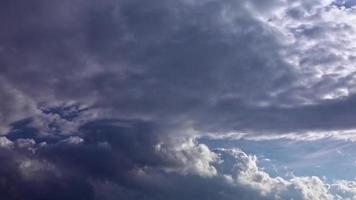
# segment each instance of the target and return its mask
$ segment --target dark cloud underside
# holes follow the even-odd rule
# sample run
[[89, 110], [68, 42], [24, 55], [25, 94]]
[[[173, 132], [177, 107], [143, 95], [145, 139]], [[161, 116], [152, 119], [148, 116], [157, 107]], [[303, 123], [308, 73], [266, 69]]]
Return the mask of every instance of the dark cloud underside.
[[[0, 132], [0, 199], [54, 199], [131, 199], [221, 199], [337, 199], [318, 177], [305, 177], [288, 180], [272, 177], [256, 166], [257, 159], [238, 150], [210, 149], [193, 138], [207, 134], [218, 137], [233, 132], [243, 132], [249, 135], [266, 137], [291, 133], [352, 130], [356, 128], [355, 95], [355, 33], [353, 1], [337, 2], [326, 0], [301, 1], [291, 0], [275, 0], [266, 2], [241, 0], [114, 0], [102, 1], [69, 0], [55, 1], [35, 0], [31, 1], [1, 0], [0, 5]], [[305, 185], [311, 184], [320, 187], [312, 194]], [[232, 172], [221, 166], [223, 162], [231, 164]]]

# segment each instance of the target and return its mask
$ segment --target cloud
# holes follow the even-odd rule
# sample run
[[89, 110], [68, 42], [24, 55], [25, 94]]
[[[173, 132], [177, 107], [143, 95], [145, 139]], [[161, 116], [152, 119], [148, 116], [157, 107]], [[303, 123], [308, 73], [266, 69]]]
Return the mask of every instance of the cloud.
[[257, 192], [260, 196], [254, 198], [257, 199], [326, 199], [324, 200], [331, 199], [352, 199], [355, 195], [354, 191], [355, 181], [348, 181], [344, 180], [336, 181], [331, 184], [320, 178], [315, 176], [307, 176], [303, 177], [293, 176], [292, 178], [288, 179], [280, 177], [273, 177], [258, 167], [258, 160], [256, 156], [248, 155], [239, 149], [217, 149], [214, 151], [219, 154], [224, 164], [221, 172], [220, 173], [225, 176], [226, 180], [237, 187], [246, 187]]
[[[237, 131], [251, 132], [255, 134], [324, 130], [354, 129], [352, 108], [354, 104], [353, 80], [354, 46], [354, 9], [335, 6], [331, 1], [273, 1], [263, 4], [252, 1], [181, 1], [153, 2], [131, 1], [86, 2], [80, 0], [49, 4], [38, 0], [25, 5], [4, 2], [2, 15], [9, 17], [1, 23], [5, 32], [1, 34], [2, 81], [30, 102], [35, 113], [42, 112], [38, 107], [53, 107], [70, 102], [97, 109], [91, 113], [96, 118], [131, 118], [154, 119], [164, 126], [172, 124], [182, 126], [188, 123], [201, 132], [210, 131], [220, 132]], [[61, 124], [68, 123], [54, 115], [45, 115], [37, 126], [55, 121]], [[3, 101], [4, 107], [11, 110], [12, 115], [27, 116], [15, 108], [5, 106], [7, 101]], [[69, 132], [93, 118], [70, 125]], [[9, 117], [2, 119], [3, 126], [19, 119]]]
[[[280, 58], [278, 51], [269, 51], [269, 49], [279, 49], [280, 45], [270, 30], [251, 13], [246, 2], [225, 1], [221, 3], [214, 1], [195, 2], [183, 1], [179, 2], [169, 1], [165, 3], [155, 1], [148, 3], [140, 1], [110, 1], [104, 4], [97, 1], [90, 3], [79, 1], [70, 2], [66, 1], [54, 6], [38, 0], [30, 4], [33, 10], [19, 7], [14, 3], [3, 3], [4, 14], [13, 18], [12, 23], [2, 23], [7, 32], [2, 35], [2, 60], [4, 80], [10, 85], [23, 93], [37, 104], [46, 104], [50, 106], [71, 101], [95, 106], [111, 117], [158, 118], [163, 115], [168, 123], [185, 120], [201, 121], [200, 111], [209, 110], [223, 98], [232, 98], [242, 103], [259, 101], [266, 96], [265, 92], [273, 88], [278, 81], [288, 81], [293, 79], [289, 67], [280, 67], [287, 64]], [[272, 9], [273, 5], [265, 5]]]
[[256, 156], [247, 154], [239, 149], [211, 149], [191, 138], [167, 138], [163, 135], [148, 122], [119, 120], [115, 121], [104, 121], [93, 122], [82, 127], [78, 136], [64, 139], [59, 139], [55, 142], [51, 141], [36, 142], [30, 139], [19, 139], [11, 141], [2, 136], [1, 141], [0, 155], [3, 165], [0, 172], [4, 181], [0, 188], [2, 192], [0, 197], [11, 200], [19, 198], [34, 199], [62, 198], [73, 199], [114, 199], [118, 197], [125, 199], [194, 199], [198, 198], [217, 199], [265, 199], [338, 199], [354, 194], [353, 182], [341, 180], [329, 184], [324, 180], [317, 177], [302, 177], [294, 176], [290, 179], [279, 177], [273, 177], [258, 166], [259, 161]]
[[[336, 138], [350, 138], [350, 131], [355, 130], [355, 83], [354, 79], [355, 43], [355, 8], [348, 2], [338, 3], [328, 0], [298, 1], [294, 0], [252, 1], [214, 0], [146, 1], [140, 0], [104, 1], [65, 0], [51, 3], [41, 0], [26, 2], [3, 0], [0, 4], [0, 43], [0, 123], [2, 136], [0, 140], [2, 168], [0, 174], [6, 182], [0, 182], [0, 196], [6, 199], [45, 199], [49, 196], [60, 199], [112, 199], [116, 196], [125, 199], [244, 199], [337, 199], [342, 194], [335, 194], [330, 188], [344, 188], [342, 181], [335, 187], [316, 177], [295, 177], [289, 180], [272, 176], [257, 167], [257, 159], [238, 150], [210, 150], [206, 145], [198, 143], [194, 138], [206, 135], [225, 137], [232, 133], [241, 133], [248, 138], [314, 138], [327, 137], [330, 130]], [[220, 166], [228, 163], [224, 156], [234, 161], [230, 168]]]
[[[195, 181], [201, 182], [217, 175], [216, 169], [211, 165], [217, 157], [208, 147], [191, 139], [165, 139], [149, 122], [120, 120], [104, 120], [89, 123], [81, 127], [77, 136], [72, 136], [62, 139], [45, 138], [23, 139], [10, 140], [5, 137], [1, 137], [0, 156], [3, 164], [1, 175], [3, 181], [0, 187], [1, 193], [0, 197], [8, 200], [21, 198], [32, 199], [64, 198], [71, 199], [98, 199], [102, 192], [111, 188], [116, 188], [114, 193], [106, 194], [105, 199], [111, 199], [118, 196], [114, 194], [132, 199], [141, 199], [143, 195], [150, 199], [177, 198], [173, 195], [181, 196], [178, 192], [174, 192], [175, 182], [180, 180], [184, 182]], [[190, 199], [193, 194], [187, 194]], [[187, 190], [183, 186], [181, 190]]]

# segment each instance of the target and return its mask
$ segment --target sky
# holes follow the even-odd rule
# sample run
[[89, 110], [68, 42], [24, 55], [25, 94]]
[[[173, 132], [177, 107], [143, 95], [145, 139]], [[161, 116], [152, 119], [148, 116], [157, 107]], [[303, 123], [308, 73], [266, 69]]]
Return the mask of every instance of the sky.
[[356, 197], [356, 1], [352, 0], [133, 0], [30, 0], [0, 0], [0, 199], [9, 200], [197, 200], [352, 200]]

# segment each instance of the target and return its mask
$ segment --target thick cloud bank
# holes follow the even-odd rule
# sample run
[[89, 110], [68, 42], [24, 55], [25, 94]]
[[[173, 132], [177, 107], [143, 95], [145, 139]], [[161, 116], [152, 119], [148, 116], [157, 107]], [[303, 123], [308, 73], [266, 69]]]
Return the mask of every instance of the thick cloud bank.
[[211, 149], [191, 138], [180, 138], [163, 140], [152, 124], [140, 121], [111, 120], [103, 120], [89, 123], [81, 127], [76, 136], [57, 138], [16, 139], [12, 141], [4, 137], [0, 137], [0, 156], [2, 163], [0, 174], [1, 178], [0, 191], [0, 199], [27, 199], [31, 200], [52, 199], [125, 199], [129, 200], [148, 199], [215, 199], [223, 200], [238, 199], [283, 199], [328, 200], [352, 198], [356, 195], [355, 182], [342, 180], [331, 183], [327, 183], [318, 177], [293, 177], [289, 179], [271, 176], [258, 166], [257, 156], [249, 155], [238, 149]]
[[173, 199], [338, 199], [355, 198], [355, 182], [342, 180], [329, 183], [317, 177], [293, 177], [289, 179], [272, 176], [259, 167], [257, 158], [236, 149], [210, 149], [194, 139], [201, 136], [227, 137], [312, 139], [332, 136], [336, 138], [349, 139], [356, 128], [356, 83], [355, 79], [356, 43], [356, 13], [354, 1], [308, 0], [273, 0], [269, 1], [247, 0], [106, 0], [66, 0], [56, 1], [34, 0], [30, 1], [2, 0], [0, 4], [0, 160], [0, 199], [109, 199]]
[[355, 113], [353, 109], [355, 100], [354, 94], [355, 28], [355, 10], [350, 4], [328, 0], [310, 1], [275, 0], [263, 3], [252, 1], [215, 0], [193, 1], [105, 1], [58, 1], [50, 3], [39, 0], [29, 2], [7, 1], [1, 2], [1, 25], [0, 44], [2, 113], [1, 123], [4, 127], [11, 122], [42, 113], [39, 107], [76, 103], [95, 109], [94, 117], [154, 119], [165, 125], [170, 124], [183, 125], [210, 132], [245, 131], [253, 133], [278, 133], [317, 130], [341, 130], [354, 129]]

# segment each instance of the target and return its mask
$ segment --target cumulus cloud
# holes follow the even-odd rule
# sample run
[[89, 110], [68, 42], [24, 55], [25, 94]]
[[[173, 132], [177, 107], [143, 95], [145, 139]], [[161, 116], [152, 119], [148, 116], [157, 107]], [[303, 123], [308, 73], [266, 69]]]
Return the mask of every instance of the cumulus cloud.
[[267, 199], [332, 199], [353, 198], [355, 182], [342, 180], [331, 183], [317, 177], [300, 177], [294, 176], [290, 179], [279, 177], [273, 177], [258, 166], [259, 161], [256, 156], [247, 154], [239, 149], [211, 149], [191, 138], [178, 141], [174, 139], [162, 139], [159, 132], [147, 122], [137, 121], [97, 121], [82, 127], [79, 136], [62, 139], [38, 142], [28, 139], [18, 139], [13, 142], [1, 136], [0, 156], [3, 164], [1, 171], [3, 181], [0, 187], [1, 192], [0, 197], [8, 200], [21, 198], [32, 199], [64, 198], [71, 199], [114, 199], [118, 197], [122, 199], [194, 199], [198, 198], [215, 199]]
[[193, 139], [194, 138], [190, 138], [180, 142], [174, 141], [180, 145], [176, 145], [158, 144], [154, 147], [156, 151], [167, 159], [171, 160], [178, 163], [180, 167], [176, 168], [169, 167], [164, 169], [169, 172], [176, 171], [183, 174], [197, 174], [201, 176], [213, 176], [217, 173], [215, 168], [210, 164], [216, 160], [216, 155], [212, 152], [209, 149], [206, 145], [201, 144], [197, 144]]
[[[323, 138], [330, 130], [335, 138], [350, 138], [355, 127], [355, 37], [355, 9], [353, 1], [307, 0], [240, 1], [228, 0], [166, 0], [140, 0], [102, 1], [68, 0], [49, 2], [42, 0], [27, 2], [16, 0], [2, 0], [0, 4], [0, 78], [0, 132], [4, 137], [0, 138], [2, 168], [0, 174], [6, 181], [0, 181], [1, 196], [6, 199], [45, 199], [49, 196], [60, 199], [112, 199], [116, 196], [125, 199], [244, 199], [336, 199], [342, 197], [329, 189], [336, 188], [349, 192], [353, 189], [341, 189], [347, 184], [343, 182], [328, 185], [318, 177], [296, 177], [290, 180], [272, 176], [257, 167], [257, 159], [239, 150], [212, 150], [193, 139], [200, 136], [225, 137], [232, 133], [242, 138]], [[224, 156], [234, 161], [230, 168], [220, 166], [228, 163]]]
[[[267, 173], [262, 169], [258, 167], [258, 160], [256, 156], [247, 154], [239, 149], [217, 149], [214, 151], [220, 155], [221, 162], [220, 174], [224, 176], [227, 181], [237, 187], [246, 187], [257, 192], [260, 196], [254, 198], [259, 199], [316, 199], [314, 200], [322, 199], [326, 200], [345, 199], [350, 199], [354, 198], [355, 181], [349, 181], [343, 180], [335, 181], [331, 184], [326, 182], [326, 180], [315, 176], [299, 177], [294, 175], [289, 179], [278, 177], [273, 177]], [[221, 165], [222, 162], [226, 164]]]

